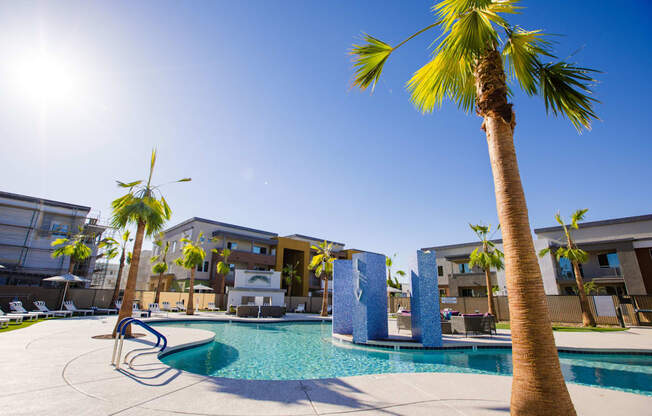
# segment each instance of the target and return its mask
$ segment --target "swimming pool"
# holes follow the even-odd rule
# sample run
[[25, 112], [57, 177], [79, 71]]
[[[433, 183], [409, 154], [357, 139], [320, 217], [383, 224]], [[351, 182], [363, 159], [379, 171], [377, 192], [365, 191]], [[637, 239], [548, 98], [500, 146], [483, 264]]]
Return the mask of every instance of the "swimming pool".
[[[330, 322], [317, 323], [299, 322], [269, 323], [262, 324], [218, 322], [172, 322], [153, 324], [160, 327], [168, 325], [204, 329], [216, 333], [212, 343], [164, 355], [160, 360], [172, 367], [199, 374], [226, 378], [260, 380], [285, 380], [329, 378], [371, 374], [421, 372], [448, 372], [508, 375], [512, 374], [511, 353], [510, 349], [495, 349], [431, 351], [407, 350], [398, 351], [354, 345], [333, 341], [331, 336], [332, 326]], [[565, 380], [575, 383], [625, 391], [652, 396], [652, 356], [645, 355], [560, 353], [560, 360]]]

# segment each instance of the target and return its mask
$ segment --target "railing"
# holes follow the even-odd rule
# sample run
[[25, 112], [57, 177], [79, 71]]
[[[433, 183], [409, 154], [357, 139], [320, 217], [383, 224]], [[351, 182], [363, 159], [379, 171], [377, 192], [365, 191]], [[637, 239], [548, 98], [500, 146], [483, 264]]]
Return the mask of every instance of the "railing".
[[128, 364], [130, 368], [134, 359], [138, 356], [136, 355], [133, 356], [130, 361], [127, 361], [130, 354], [132, 354], [138, 351], [143, 351], [157, 348], [163, 343], [160, 349], [161, 350], [149, 352], [150, 353], [155, 353], [164, 351], [167, 346], [167, 340], [165, 336], [140, 320], [131, 317], [127, 317], [120, 321], [116, 330], [116, 339], [114, 345], [113, 353], [111, 361], [111, 365], [115, 365], [116, 369], [120, 369], [120, 362], [126, 329], [130, 325], [134, 324], [140, 326], [157, 337], [157, 343], [152, 347], [141, 348], [135, 349], [125, 354], [124, 363]]

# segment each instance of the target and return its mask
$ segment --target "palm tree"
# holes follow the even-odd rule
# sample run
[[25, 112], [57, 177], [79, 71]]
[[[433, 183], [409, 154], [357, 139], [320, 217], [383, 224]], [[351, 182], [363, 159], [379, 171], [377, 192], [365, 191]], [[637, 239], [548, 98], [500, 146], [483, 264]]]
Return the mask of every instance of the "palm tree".
[[507, 72], [528, 95], [542, 95], [547, 112], [568, 117], [576, 129], [590, 128], [591, 119], [597, 117], [593, 110], [594, 99], [589, 96], [592, 70], [557, 60], [550, 47], [550, 43], [541, 31], [530, 31], [509, 24], [502, 15], [518, 13], [517, 0], [444, 0], [434, 6], [438, 20], [393, 47], [369, 35], [364, 35], [365, 44], [353, 46], [355, 73], [354, 85], [364, 89], [375, 85], [389, 56], [409, 40], [437, 26], [443, 32], [435, 39], [436, 46], [431, 60], [414, 74], [407, 85], [413, 104], [423, 112], [430, 112], [448, 98], [468, 113], [475, 108], [477, 115], [483, 118], [481, 127], [485, 131], [493, 174], [499, 222], [502, 226], [513, 345], [513, 373], [511, 408], [512, 414], [575, 414], [560, 368], [539, 267], [531, 234], [527, 208], [514, 147], [513, 133], [516, 124], [512, 105], [508, 100]]
[[58, 238], [51, 243], [51, 247], [57, 247], [52, 254], [52, 258], [67, 257], [70, 259], [68, 272], [72, 273], [75, 265], [82, 262], [92, 255], [92, 251], [85, 243], [85, 241], [89, 236], [83, 233], [80, 227], [79, 233], [68, 237], [71, 238]]
[[299, 273], [299, 261], [297, 261], [296, 264], [287, 264], [283, 267], [282, 272], [285, 281], [288, 288], [287, 295], [288, 297], [292, 296], [292, 289], [294, 281], [301, 284], [302, 277]]
[[228, 259], [231, 254], [231, 249], [225, 248], [220, 251], [216, 249], [212, 249], [212, 252], [217, 254], [222, 257], [222, 260], [218, 262], [216, 266], [216, 270], [217, 274], [222, 277], [219, 280], [219, 288], [217, 277], [214, 284], [214, 289], [215, 293], [224, 293], [225, 289], [226, 277], [230, 271], [230, 266], [228, 262]]
[[133, 240], [130, 236], [130, 230], [125, 230], [121, 236], [119, 242], [115, 239], [111, 237], [103, 239], [97, 247], [106, 247], [106, 258], [111, 259], [117, 256], [118, 252], [120, 252], [119, 266], [111, 302], [111, 306], [118, 300], [119, 296], [122, 274], [127, 254], [127, 244]]
[[161, 234], [158, 239], [154, 241], [154, 245], [158, 247], [158, 252], [160, 253], [150, 259], [150, 262], [156, 262], [152, 269], [153, 273], [158, 274], [157, 288], [156, 289], [154, 303], [159, 303], [162, 281], [163, 274], [168, 271], [167, 258], [168, 250], [169, 252], [170, 243], [168, 240], [164, 244], [162, 240], [163, 236]]
[[[169, 220], [171, 215], [171, 209], [160, 191], [160, 187], [151, 183], [156, 160], [156, 150], [152, 150], [148, 177], [146, 181], [139, 180], [128, 183], [117, 181], [119, 187], [129, 189], [126, 194], [112, 202], [112, 217], [111, 224], [114, 228], [123, 229], [130, 225], [136, 225], [136, 232], [130, 266], [122, 304], [116, 325], [123, 319], [132, 315], [132, 307], [143, 240], [145, 236], [151, 236], [161, 231], [165, 221]], [[185, 178], [175, 182], [189, 182], [191, 178]], [[126, 331], [126, 336], [131, 336], [130, 325]], [[115, 335], [115, 327], [112, 335]]]
[[182, 249], [182, 256], [175, 260], [176, 264], [186, 269], [190, 270], [191, 275], [190, 279], [188, 303], [186, 309], [186, 315], [194, 315], [194, 292], [195, 272], [198, 266], [203, 264], [205, 257], [205, 250], [201, 247], [203, 240], [203, 233], [200, 232], [196, 241], [193, 241], [187, 238], [183, 238], [179, 241], [185, 244]]
[[[470, 256], [469, 267], [479, 266], [485, 274], [488, 303], [488, 311], [491, 315], [496, 316], [494, 305], [493, 290], [490, 277], [491, 275], [491, 267], [501, 271], [504, 267], [503, 260], [504, 255], [500, 250], [496, 248], [494, 243], [489, 240], [490, 226], [477, 225], [469, 224], [470, 228], [476, 233], [483, 246], [474, 249]], [[497, 229], [501, 228], [498, 225]]]
[[[585, 290], [579, 265], [587, 261], [589, 255], [585, 251], [577, 247], [572, 239], [571, 232], [561, 217], [559, 212], [555, 216], [556, 221], [562, 226], [566, 239], [566, 247], [560, 247], [554, 253], [558, 261], [562, 258], [568, 259], [572, 265], [577, 287], [577, 291], [580, 301], [582, 316], [583, 326], [588, 327], [596, 327], [595, 319], [590, 309], [586, 291]], [[575, 229], [579, 229], [578, 222], [583, 220], [588, 209], [581, 209], [576, 211], [572, 214], [570, 228]], [[542, 257], [551, 252], [552, 248], [546, 248], [539, 251], [539, 256]]]
[[328, 316], [328, 286], [329, 276], [332, 276], [333, 268], [333, 263], [335, 259], [333, 255], [333, 243], [329, 243], [325, 241], [317, 246], [314, 245], [310, 247], [317, 252], [312, 258], [309, 267], [310, 269], [315, 271], [315, 275], [324, 281], [324, 287], [321, 312], [321, 316]]

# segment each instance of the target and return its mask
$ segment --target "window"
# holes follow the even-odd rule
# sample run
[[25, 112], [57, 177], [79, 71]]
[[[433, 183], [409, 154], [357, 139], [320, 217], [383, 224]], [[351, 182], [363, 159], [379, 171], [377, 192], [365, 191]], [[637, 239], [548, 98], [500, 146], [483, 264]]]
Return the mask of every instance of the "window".
[[258, 246], [254, 245], [252, 251], [256, 254], [267, 254], [267, 249], [266, 247]]
[[[271, 255], [274, 256], [276, 255], [276, 248], [272, 248], [271, 251]], [[651, 248], [651, 253], [650, 253], [652, 257], [652, 250]]]
[[229, 264], [230, 271], [234, 271], [235, 269], [235, 264], [231, 263], [233, 264]]
[[566, 258], [562, 257], [563, 258], [560, 258], [558, 262], [560, 270], [560, 277], [563, 279], [573, 279], [575, 278], [571, 262]]
[[467, 273], [471, 273], [471, 270], [468, 263], [461, 263], [457, 266], [459, 266], [459, 273], [463, 274]]
[[460, 288], [460, 296], [465, 297], [473, 297], [473, 290], [469, 288]]
[[[446, 289], [439, 289], [439, 293], [440, 297], [445, 297], [447, 296]], [[441, 267], [440, 265], [439, 267]]]
[[438, 276], [443, 276], [444, 274], [443, 270], [443, 266], [439, 265], [441, 266], [437, 266]]
[[204, 265], [200, 264], [197, 267], [197, 271], [200, 272], [208, 272], [209, 268], [209, 263], [210, 262], [206, 261], [202, 264]]
[[69, 225], [67, 224], [63, 224], [55, 222], [52, 222], [51, 227], [52, 235], [55, 236], [60, 236], [64, 237], [68, 235], [69, 229]]
[[227, 244], [227, 248], [231, 250], [237, 250], [238, 246], [237, 242], [228, 242]]
[[608, 253], [600, 254], [598, 256], [598, 261], [601, 268], [612, 268], [619, 267], [619, 261], [618, 256], [616, 252], [610, 252], [612, 253]]

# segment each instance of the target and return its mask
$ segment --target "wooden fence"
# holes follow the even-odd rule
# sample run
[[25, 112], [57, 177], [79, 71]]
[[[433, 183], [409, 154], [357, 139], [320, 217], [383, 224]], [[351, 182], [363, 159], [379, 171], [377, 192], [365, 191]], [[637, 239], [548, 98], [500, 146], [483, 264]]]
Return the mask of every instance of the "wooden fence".
[[[568, 323], [582, 323], [582, 318], [579, 297], [572, 295], [562, 295], [556, 296], [550, 295], [546, 297], [549, 308], [551, 322]], [[446, 303], [440, 301], [440, 309], [449, 308], [464, 313], [486, 313], [488, 309], [487, 297], [449, 297], [444, 299]], [[634, 312], [634, 306], [631, 302], [622, 304], [618, 296], [608, 296], [613, 303], [615, 309], [622, 307], [624, 322], [629, 325], [652, 325], [652, 313], [639, 313], [638, 317]], [[498, 321], [509, 321], [509, 308], [507, 296], [498, 296], [493, 298]], [[590, 306], [597, 323], [601, 325], [618, 325], [618, 320], [616, 316], [606, 316], [598, 315], [592, 296], [589, 296]], [[389, 302], [390, 312], [395, 313], [401, 305], [405, 309], [410, 309], [410, 298], [390, 297]], [[624, 298], [633, 300], [642, 309], [652, 309], [652, 295], [641, 296], [637, 295]]]

